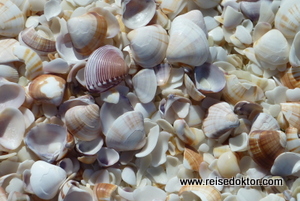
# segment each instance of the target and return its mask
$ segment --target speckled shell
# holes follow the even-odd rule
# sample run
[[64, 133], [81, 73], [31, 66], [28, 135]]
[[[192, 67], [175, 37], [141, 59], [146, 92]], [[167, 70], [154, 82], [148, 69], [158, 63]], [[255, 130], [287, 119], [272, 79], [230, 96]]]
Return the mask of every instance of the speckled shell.
[[256, 130], [252, 132], [251, 131], [249, 138], [249, 153], [253, 160], [260, 166], [269, 170], [272, 166], [276, 157], [285, 151], [286, 145], [286, 136], [283, 132], [279, 131], [271, 130]]
[[120, 83], [123, 79], [128, 73], [129, 69], [125, 62], [123, 57], [123, 53], [117, 48], [110, 45], [106, 45], [99, 48], [92, 53], [88, 59], [85, 69], [84, 75], [86, 82], [86, 86], [89, 91], [94, 92], [103, 92], [111, 88]]

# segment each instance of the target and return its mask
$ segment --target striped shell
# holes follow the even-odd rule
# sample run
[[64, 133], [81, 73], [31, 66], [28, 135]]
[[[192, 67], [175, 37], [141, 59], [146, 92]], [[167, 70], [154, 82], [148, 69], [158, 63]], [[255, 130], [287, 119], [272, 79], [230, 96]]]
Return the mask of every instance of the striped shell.
[[281, 110], [285, 118], [289, 124], [289, 126], [296, 127], [294, 128], [300, 129], [300, 122], [299, 124], [300, 116], [300, 103], [298, 102], [290, 102], [286, 103], [282, 103], [280, 104], [281, 108]]
[[84, 75], [86, 82], [86, 86], [89, 91], [94, 92], [103, 92], [113, 87], [121, 82], [124, 77], [128, 74], [129, 69], [126, 64], [123, 57], [123, 53], [117, 48], [110, 45], [106, 45], [99, 48], [92, 53], [89, 58], [86, 65]]
[[294, 89], [300, 87], [300, 67], [296, 66], [298, 67], [292, 67], [287, 69], [286, 71], [282, 73], [280, 79], [283, 85], [291, 89]]

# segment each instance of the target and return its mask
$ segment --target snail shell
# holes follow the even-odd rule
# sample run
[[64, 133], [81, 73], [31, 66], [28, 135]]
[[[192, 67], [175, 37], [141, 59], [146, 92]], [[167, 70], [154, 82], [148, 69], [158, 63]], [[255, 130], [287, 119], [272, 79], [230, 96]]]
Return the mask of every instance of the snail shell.
[[123, 57], [123, 53], [117, 48], [110, 45], [106, 45], [99, 48], [92, 53], [89, 58], [86, 65], [84, 75], [86, 82], [86, 86], [89, 91], [96, 92], [103, 92], [113, 87], [121, 82], [124, 77], [128, 74], [129, 69], [126, 64]]

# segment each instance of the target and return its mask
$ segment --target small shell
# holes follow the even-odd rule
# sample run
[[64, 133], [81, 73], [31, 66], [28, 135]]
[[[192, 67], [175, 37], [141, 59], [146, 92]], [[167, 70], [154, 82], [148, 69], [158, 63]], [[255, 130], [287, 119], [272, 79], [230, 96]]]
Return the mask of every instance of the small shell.
[[104, 143], [102, 136], [98, 136], [98, 137], [90, 141], [86, 141], [76, 140], [76, 150], [81, 154], [87, 156], [93, 156], [97, 154], [102, 147]]
[[113, 195], [116, 190], [118, 186], [113, 184], [107, 183], [98, 183], [94, 185], [93, 192], [96, 200], [100, 201], [104, 201], [111, 200], [113, 196]]
[[300, 158], [300, 154], [291, 152], [285, 152], [278, 155], [278, 156], [275, 160], [273, 165], [270, 171], [272, 175], [285, 176], [293, 175], [299, 177], [300, 175], [300, 162], [299, 164]]
[[154, 67], [153, 68], [155, 72], [157, 82], [157, 86], [162, 86], [166, 84], [167, 83], [170, 76], [171, 70], [171, 65], [168, 63], [162, 63]]
[[182, 186], [178, 193], [178, 194], [184, 198], [184, 195], [188, 193], [192, 193], [194, 194], [202, 200], [211, 201], [221, 201], [222, 199], [221, 194], [214, 186], [204, 185], [192, 185], [188, 186]]
[[298, 134], [298, 129], [293, 127], [289, 127], [285, 130], [287, 141], [287, 145], [286, 147], [289, 152], [291, 152], [300, 153], [300, 140]]
[[282, 103], [280, 104], [281, 108], [281, 110], [286, 120], [288, 121], [289, 125], [290, 126], [294, 127], [298, 129], [300, 129], [300, 122], [299, 124], [300, 118], [300, 103], [296, 102], [291, 102], [289, 103]]
[[62, 101], [65, 89], [65, 85], [66, 81], [62, 78], [58, 76], [49, 74], [45, 74], [37, 77], [30, 83], [29, 88], [29, 93], [32, 98], [36, 101], [40, 103], [49, 103], [58, 106]]
[[19, 58], [14, 55], [13, 50], [14, 46], [16, 46], [20, 45], [18, 41], [14, 39], [10, 38], [11, 39], [0, 39], [0, 61], [1, 63], [5, 63], [15, 61], [19, 61]]
[[73, 45], [78, 52], [83, 55], [89, 55], [95, 50], [103, 44], [104, 39], [106, 35], [107, 28], [107, 24], [105, 18], [97, 13], [95, 12], [89, 12], [81, 16], [73, 17], [67, 21], [67, 25]]
[[300, 86], [300, 76], [299, 78], [300, 72], [300, 67], [298, 66], [294, 67], [291, 67], [287, 69], [283, 72], [281, 73], [280, 80], [282, 84], [290, 89], [292, 89], [299, 88]]
[[123, 57], [123, 53], [117, 48], [110, 45], [106, 45], [99, 48], [92, 53], [89, 58], [86, 65], [84, 75], [86, 81], [86, 85], [88, 90], [94, 92], [102, 92], [107, 90], [113, 87], [121, 82], [124, 77], [128, 74], [129, 69], [126, 64]]
[[156, 9], [156, 5], [154, 0], [141, 1], [139, 0], [126, 0], [122, 2], [123, 17], [122, 19], [125, 26], [131, 29], [134, 29], [147, 25], [151, 20], [155, 14]]
[[[164, 29], [159, 25], [148, 25], [150, 26], [141, 27], [133, 30], [127, 34], [128, 39], [130, 42], [130, 48], [132, 51], [134, 61], [139, 65], [145, 68], [151, 68], [161, 63], [165, 57], [168, 43], [169, 39], [168, 35], [165, 29]], [[145, 42], [145, 37], [147, 39]]]
[[210, 93], [216, 93], [222, 90], [225, 86], [226, 82], [225, 77], [223, 71], [220, 70], [218, 66], [214, 65], [215, 64], [204, 63], [203, 65], [195, 67], [194, 72], [195, 81], [197, 89], [201, 91], [201, 92]]
[[184, 77], [184, 83], [188, 94], [192, 99], [196, 101], [200, 101], [206, 97], [206, 96], [199, 91], [198, 90], [193, 82], [188, 75], [185, 74]]
[[[240, 123], [237, 115], [233, 113], [233, 111], [231, 107], [228, 103], [224, 102], [220, 102], [209, 107], [207, 117], [204, 119], [202, 128], [206, 136], [210, 138], [218, 138], [227, 132], [239, 126]], [[222, 119], [222, 121], [219, 120]]]
[[20, 31], [24, 30], [25, 21], [24, 16], [22, 12], [13, 2], [14, 1], [6, 0], [1, 0], [0, 3], [0, 22], [1, 26], [0, 31], [0, 35], [4, 36], [13, 37], [18, 35]]
[[200, 163], [203, 161], [203, 157], [198, 153], [188, 148], [185, 148], [184, 150], [184, 154], [183, 165], [188, 169], [199, 172]]
[[135, 92], [141, 103], [148, 103], [153, 100], [154, 97], [156, 93], [157, 85], [156, 77], [153, 69], [142, 69], [144, 70], [140, 70], [137, 74], [133, 76], [132, 81]]
[[102, 147], [97, 154], [97, 160], [100, 166], [103, 167], [108, 167], [113, 165], [118, 162], [120, 157], [118, 152], [113, 149], [111, 149], [106, 147]]
[[218, 170], [222, 177], [229, 178], [235, 177], [239, 172], [240, 174], [240, 169], [236, 155], [232, 151], [229, 151], [222, 153], [218, 159], [217, 164], [217, 166]]
[[55, 197], [55, 196], [58, 192], [60, 186], [64, 181], [66, 178], [66, 172], [61, 168], [55, 165], [42, 161], [36, 161], [32, 166], [30, 170], [31, 174], [30, 179], [30, 184], [35, 195], [42, 199], [50, 200], [51, 199]]
[[45, 161], [50, 163], [59, 159], [64, 155], [66, 151], [65, 147], [67, 143], [67, 132], [66, 128], [55, 124], [51, 124], [41, 123], [31, 129], [26, 135], [24, 139], [24, 141], [28, 148], [32, 150], [38, 157]]
[[263, 107], [260, 105], [259, 104], [247, 101], [240, 101], [236, 103], [234, 107], [234, 113], [235, 113], [241, 116], [245, 116], [247, 119], [251, 120], [257, 116], [257, 115], [263, 111]]
[[137, 150], [143, 147], [146, 143], [144, 126], [143, 115], [139, 112], [131, 111], [133, 112], [127, 112], [122, 115], [115, 120], [108, 131], [106, 135], [106, 146], [114, 149], [118, 151], [122, 151]]
[[93, 198], [92, 191], [90, 188], [80, 185], [79, 182], [72, 180], [70, 180], [64, 184], [61, 188], [60, 193], [59, 191], [58, 201], [73, 201], [75, 196], [76, 196], [76, 199], [80, 200], [89, 201], [93, 201]]
[[252, 124], [250, 132], [257, 130], [279, 130], [280, 128], [279, 124], [278, 123], [274, 117], [269, 114], [265, 113], [259, 113], [254, 120]]
[[17, 83], [19, 80], [19, 74], [17, 68], [15, 67], [13, 63], [8, 63], [4, 64], [0, 64], [0, 77], [2, 77], [11, 82], [13, 82]]
[[272, 166], [276, 157], [285, 151], [286, 143], [286, 136], [283, 132], [279, 131], [269, 130], [255, 130], [250, 133], [249, 140], [249, 151], [250, 155], [255, 162], [260, 166], [269, 170]]
[[186, 5], [187, 3], [187, 1], [183, 0], [175, 0], [177, 1], [169, 0], [163, 0], [160, 5], [161, 10], [166, 14], [168, 15], [169, 19], [172, 19], [178, 15], [178, 13], [180, 13]]
[[79, 139], [84, 141], [88, 141], [92, 140], [96, 138], [100, 135], [101, 130], [100, 117], [100, 110], [98, 105], [94, 104], [89, 104], [91, 105], [82, 105], [73, 107], [68, 110], [65, 115], [65, 119], [67, 128], [70, 133]]
[[300, 47], [299, 49], [300, 43], [300, 32], [298, 32], [295, 36], [290, 49], [289, 56], [289, 62], [293, 67], [297, 67], [300, 66]]

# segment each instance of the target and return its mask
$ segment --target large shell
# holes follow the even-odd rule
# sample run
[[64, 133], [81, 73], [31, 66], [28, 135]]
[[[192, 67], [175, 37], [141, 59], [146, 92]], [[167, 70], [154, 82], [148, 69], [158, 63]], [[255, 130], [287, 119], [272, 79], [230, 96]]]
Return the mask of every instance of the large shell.
[[22, 31], [24, 27], [25, 21], [24, 16], [22, 12], [13, 2], [14, 1], [6, 0], [1, 0], [0, 3], [0, 22], [1, 26], [0, 31], [0, 35], [4, 36], [13, 37], [18, 35], [20, 31]]
[[89, 105], [82, 105], [73, 107], [68, 110], [65, 115], [65, 119], [67, 128], [70, 133], [81, 140], [85, 141], [89, 141], [94, 139], [98, 137], [100, 134], [101, 130], [100, 117], [100, 113], [99, 106], [95, 104], [91, 104]]
[[268, 169], [270, 169], [272, 166], [276, 157], [285, 151], [286, 143], [286, 137], [284, 133], [280, 131], [270, 130], [255, 130], [250, 133], [249, 140], [249, 151], [250, 155], [255, 162], [262, 167]]
[[123, 18], [123, 22], [127, 28], [133, 29], [144, 26], [148, 24], [155, 14], [156, 9], [156, 5], [154, 0], [142, 0], [144, 1], [136, 0], [124, 0], [123, 2], [122, 0]]
[[103, 41], [106, 35], [107, 28], [107, 24], [105, 18], [97, 13], [95, 12], [89, 12], [81, 16], [73, 17], [67, 21], [67, 25], [73, 45], [78, 52], [83, 55], [88, 55], [90, 54], [99, 47], [103, 44]]
[[210, 138], [218, 138], [227, 132], [239, 126], [240, 123], [238, 117], [233, 111], [231, 107], [228, 103], [224, 102], [220, 102], [211, 106], [208, 111], [208, 116], [204, 119], [203, 124], [203, 128], [202, 128], [206, 136]]
[[86, 85], [88, 90], [94, 92], [103, 92], [113, 87], [121, 82], [123, 78], [127, 75], [129, 70], [125, 62], [123, 57], [123, 53], [117, 48], [110, 45], [106, 45], [99, 48], [92, 53], [89, 58], [86, 65], [84, 75], [86, 81]]
[[[165, 57], [168, 43], [169, 41], [169, 37], [165, 29], [164, 29], [159, 25], [152, 25], [148, 26], [142, 27], [130, 31], [127, 36], [130, 42], [130, 46], [132, 51], [133, 57], [137, 64], [138, 64], [145, 68], [150, 68], [155, 66], [161, 63]], [[147, 40], [144, 39], [147, 38]]]
[[187, 64], [193, 66], [198, 66], [203, 64], [208, 58], [209, 52], [209, 48], [208, 43], [205, 32], [200, 28], [197, 24], [190, 20], [179, 16], [174, 19], [171, 25], [171, 29], [169, 32], [170, 37], [166, 55], [166, 57], [170, 63], [180, 63]]
[[114, 149], [118, 151], [126, 151], [137, 150], [143, 147], [146, 143], [144, 126], [143, 115], [139, 112], [131, 111], [133, 112], [127, 112], [122, 115], [115, 120], [108, 131], [106, 135], [106, 146]]

